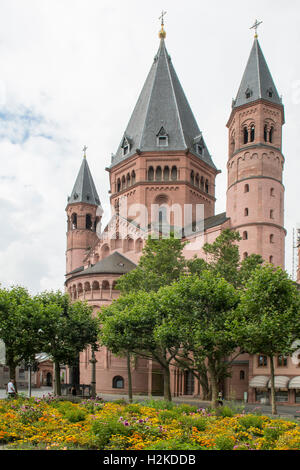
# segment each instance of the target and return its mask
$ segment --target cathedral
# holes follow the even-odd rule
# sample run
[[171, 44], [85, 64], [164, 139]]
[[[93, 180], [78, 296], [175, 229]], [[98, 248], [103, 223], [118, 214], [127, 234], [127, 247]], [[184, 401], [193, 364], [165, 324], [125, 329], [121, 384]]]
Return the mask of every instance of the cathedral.
[[[241, 259], [256, 252], [266, 261], [285, 268], [284, 190], [283, 179], [284, 157], [282, 153], [282, 128], [285, 120], [282, 100], [278, 93], [257, 37], [257, 29], [248, 61], [235, 99], [229, 111], [226, 212], [215, 214], [215, 180], [220, 170], [216, 168], [203, 135], [199, 128], [166, 48], [166, 34], [162, 20], [159, 48], [121, 140], [107, 170], [110, 182], [111, 221], [104, 227], [100, 226], [103, 213], [99, 196], [85, 154], [66, 208], [67, 216], [66, 289], [72, 299], [86, 299], [96, 313], [120, 294], [114, 287], [118, 278], [136, 267], [148, 234], [157, 229], [161, 232], [171, 227], [187, 243], [183, 252], [186, 258], [205, 257], [202, 247], [205, 242], [212, 243], [225, 227], [239, 231], [242, 239], [239, 243]], [[242, 354], [233, 361], [231, 378], [226, 379], [222, 390], [226, 398], [243, 399], [260, 403], [267, 402], [270, 391], [270, 365], [266, 356]], [[96, 364], [96, 393], [128, 393], [127, 360], [116, 356], [102, 346], [95, 354]], [[300, 370], [289, 357], [279, 356], [276, 360], [275, 382], [277, 402], [300, 403]], [[133, 366], [133, 394], [162, 395], [163, 376], [159, 366], [153, 361], [137, 358]], [[171, 379], [172, 396], [188, 395], [201, 397], [201, 388], [191, 373], [173, 367]], [[89, 348], [80, 354], [80, 383], [90, 384], [92, 371], [92, 353]]]

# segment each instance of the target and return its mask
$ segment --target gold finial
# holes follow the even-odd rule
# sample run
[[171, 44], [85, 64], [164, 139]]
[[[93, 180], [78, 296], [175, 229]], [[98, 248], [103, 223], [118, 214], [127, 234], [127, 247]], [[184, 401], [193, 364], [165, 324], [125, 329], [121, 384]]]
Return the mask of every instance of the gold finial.
[[258, 22], [258, 21], [256, 18], [254, 25], [249, 29], [255, 29], [255, 36], [253, 36], [257, 39], [258, 37], [257, 30], [259, 26], [263, 23], [262, 21]]
[[83, 151], [84, 153], [83, 158], [86, 158], [86, 151], [88, 147], [86, 145], [83, 147]]
[[159, 32], [159, 38], [161, 39], [165, 39], [166, 35], [166, 33], [164, 29], [164, 16], [165, 16], [167, 12], [163, 11], [162, 10], [161, 16], [159, 18], [161, 21], [161, 30]]

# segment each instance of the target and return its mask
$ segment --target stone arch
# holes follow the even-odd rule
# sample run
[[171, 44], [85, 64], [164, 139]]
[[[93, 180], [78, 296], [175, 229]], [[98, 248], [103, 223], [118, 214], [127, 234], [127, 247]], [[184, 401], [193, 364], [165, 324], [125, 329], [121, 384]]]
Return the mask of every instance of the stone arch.
[[155, 180], [157, 181], [161, 181], [162, 179], [162, 170], [160, 166], [158, 166], [156, 167], [155, 176]]
[[108, 280], [103, 280], [102, 283], [102, 290], [109, 290], [110, 288], [110, 284]]
[[120, 376], [115, 376], [112, 381], [112, 388], [117, 389], [124, 389], [124, 378]]
[[77, 285], [77, 289], [78, 295], [79, 295], [83, 293], [83, 288], [82, 283], [80, 283]]
[[135, 243], [135, 250], [137, 253], [142, 251], [143, 247], [143, 242], [142, 238], [138, 238]]
[[73, 230], [76, 229], [77, 229], [77, 213], [72, 213], [71, 218], [71, 226]]
[[165, 181], [169, 181], [170, 175], [170, 170], [168, 166], [165, 166], [163, 172], [163, 180]]
[[91, 291], [91, 287], [90, 282], [88, 282], [88, 281], [84, 283], [84, 288], [85, 292], [89, 292]]
[[103, 259], [107, 257], [110, 253], [110, 249], [108, 245], [109, 244], [104, 244], [101, 248], [101, 258]]
[[177, 167], [175, 166], [173, 166], [171, 172], [171, 180], [176, 181], [177, 179]]
[[94, 280], [92, 284], [92, 290], [95, 291], [100, 290], [100, 286], [98, 281]]
[[154, 170], [153, 166], [150, 166], [148, 170], [148, 181], [154, 181]]
[[131, 181], [132, 185], [135, 184], [136, 180], [136, 175], [134, 170], [132, 170], [131, 175]]
[[131, 180], [130, 173], [127, 173], [126, 180], [126, 187], [129, 187], [131, 184]]

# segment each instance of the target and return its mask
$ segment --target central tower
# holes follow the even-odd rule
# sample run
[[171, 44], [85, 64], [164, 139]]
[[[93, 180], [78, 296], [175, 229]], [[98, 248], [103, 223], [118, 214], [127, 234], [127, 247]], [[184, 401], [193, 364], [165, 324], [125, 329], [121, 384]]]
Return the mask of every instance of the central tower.
[[[196, 218], [196, 204], [204, 204], [204, 218], [213, 216], [215, 209], [215, 178], [218, 173], [180, 83], [165, 45], [165, 31], [163, 25], [159, 34], [160, 42], [158, 51], [116, 153], [112, 158], [111, 164], [108, 170], [110, 175], [111, 205], [117, 210], [125, 200], [128, 210], [128, 220], [135, 220], [141, 228], [147, 229], [157, 221], [152, 209], [154, 205], [176, 206], [180, 207], [182, 218], [185, 204], [191, 204], [193, 211], [193, 223]], [[147, 209], [146, 215], [141, 216], [138, 204]], [[171, 214], [170, 225], [177, 225]]]

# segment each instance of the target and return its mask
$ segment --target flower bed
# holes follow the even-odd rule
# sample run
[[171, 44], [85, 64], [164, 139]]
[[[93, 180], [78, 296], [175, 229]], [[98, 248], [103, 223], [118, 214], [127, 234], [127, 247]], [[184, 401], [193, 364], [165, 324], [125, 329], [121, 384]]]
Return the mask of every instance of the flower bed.
[[300, 450], [300, 425], [295, 422], [251, 414], [234, 414], [229, 410], [214, 412], [186, 405], [181, 406], [155, 401], [139, 404], [127, 404], [120, 402], [104, 403], [100, 400], [87, 400], [76, 404], [66, 401], [61, 401], [52, 396], [48, 396], [41, 399], [0, 400], [0, 444], [5, 444], [6, 449], [60, 449], [139, 450], [286, 450]]

